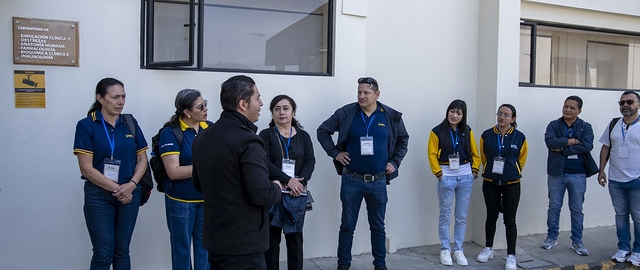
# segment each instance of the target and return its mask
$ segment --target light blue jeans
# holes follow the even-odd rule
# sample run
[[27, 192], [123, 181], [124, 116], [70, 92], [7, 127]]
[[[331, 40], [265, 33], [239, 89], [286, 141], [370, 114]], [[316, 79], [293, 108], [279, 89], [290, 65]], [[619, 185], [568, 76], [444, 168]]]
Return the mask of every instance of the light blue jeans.
[[466, 226], [466, 221], [472, 190], [473, 181], [474, 179], [472, 174], [460, 176], [444, 176], [438, 181], [439, 213], [439, 236], [441, 243], [441, 249], [446, 250], [450, 250], [450, 235], [449, 228], [453, 198], [455, 195], [455, 206], [454, 245], [454, 250], [463, 250], [463, 244], [465, 236]]
[[568, 193], [568, 200], [571, 219], [571, 235], [570, 239], [575, 243], [582, 243], [583, 229], [583, 222], [584, 218], [583, 209], [584, 196], [586, 191], [586, 174], [564, 174], [559, 176], [548, 175], [548, 195], [549, 201], [547, 217], [547, 225], [548, 229], [547, 238], [554, 239], [558, 239], [559, 229], [559, 221], [561, 209], [563, 204], [565, 191]]
[[631, 239], [629, 218], [630, 214], [634, 225], [634, 235], [633, 252], [640, 252], [640, 180], [636, 179], [629, 182], [623, 182], [609, 181], [609, 192], [615, 213], [616, 231], [618, 239], [618, 250], [630, 251], [631, 249], [630, 243]]

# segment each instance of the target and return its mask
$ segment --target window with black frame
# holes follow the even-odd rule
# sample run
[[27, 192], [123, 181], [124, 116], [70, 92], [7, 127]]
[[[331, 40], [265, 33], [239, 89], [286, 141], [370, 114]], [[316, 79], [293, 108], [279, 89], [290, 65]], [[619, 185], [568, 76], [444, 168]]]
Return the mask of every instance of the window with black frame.
[[520, 86], [546, 86], [576, 88], [614, 89], [640, 89], [640, 34], [608, 31], [570, 26], [550, 24], [535, 22], [521, 22], [520, 33], [520, 67], [519, 78]]
[[215, 0], [142, 0], [144, 17], [142, 29], [144, 33], [142, 68], [151, 68], [201, 70], [314, 75], [332, 75], [332, 23], [333, 3], [328, 0], [263, 0], [259, 1]]

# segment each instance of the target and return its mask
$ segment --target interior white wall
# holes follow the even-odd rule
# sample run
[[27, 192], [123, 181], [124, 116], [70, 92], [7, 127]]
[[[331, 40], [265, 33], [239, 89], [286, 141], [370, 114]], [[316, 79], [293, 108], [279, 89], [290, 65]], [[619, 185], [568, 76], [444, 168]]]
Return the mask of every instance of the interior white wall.
[[[383, 0], [368, 0], [366, 9], [357, 10], [357, 16], [342, 13], [342, 0], [336, 3], [335, 34], [335, 75], [329, 77], [247, 74], [255, 79], [266, 105], [274, 95], [290, 94], [299, 104], [297, 116], [314, 140], [317, 164], [310, 186], [316, 202], [305, 223], [305, 257], [335, 256], [340, 216], [339, 180], [330, 161], [315, 139], [315, 128], [339, 107], [356, 99], [356, 78], [366, 75], [378, 78], [381, 90], [380, 101], [402, 111], [410, 136], [409, 151], [400, 169], [400, 175], [389, 187], [389, 203], [387, 209], [387, 234], [398, 248], [438, 243], [437, 228], [438, 205], [435, 178], [429, 171], [426, 147], [429, 131], [444, 118], [447, 104], [456, 97], [466, 100], [469, 107], [469, 123], [478, 136], [494, 119], [495, 104], [509, 102], [517, 106], [519, 127], [529, 138], [530, 152], [523, 180], [523, 192], [519, 212], [519, 235], [546, 232], [546, 151], [542, 137], [547, 123], [558, 117], [565, 96], [579, 94], [586, 101], [582, 117], [593, 124], [597, 140], [610, 118], [619, 114], [615, 102], [621, 92], [567, 89], [517, 88], [517, 60], [507, 59], [518, 47], [519, 32], [512, 26], [500, 25], [504, 20], [513, 24], [521, 6], [506, 0], [459, 1], [408, 0], [394, 6]], [[4, 0], [0, 4], [0, 50], [12, 52], [10, 17], [79, 21], [80, 67], [14, 65], [8, 53], [0, 61], [0, 87], [4, 98], [0, 99], [0, 124], [14, 129], [1, 135], [0, 149], [5, 155], [0, 163], [0, 240], [0, 269], [86, 269], [91, 255], [91, 247], [82, 212], [83, 192], [76, 159], [72, 151], [75, 124], [86, 112], [93, 101], [95, 84], [103, 77], [112, 76], [124, 81], [128, 99], [124, 110], [136, 116], [148, 141], [173, 112], [173, 98], [181, 88], [197, 88], [209, 102], [209, 120], [216, 120], [220, 110], [218, 96], [220, 83], [235, 73], [141, 70], [139, 66], [139, 42], [140, 2], [128, 0], [61, 0], [57, 1]], [[170, 269], [170, 254], [162, 194], [154, 192], [150, 202], [141, 209], [131, 247], [133, 269]], [[46, 71], [47, 109], [14, 109], [13, 69]], [[589, 8], [567, 9], [572, 20], [640, 32], [640, 7], [631, 15], [611, 15], [622, 5], [639, 6], [634, 2], [616, 0], [607, 2], [611, 12], [588, 12]], [[614, 224], [607, 192], [590, 179], [585, 206], [585, 227]], [[521, 17], [538, 18], [564, 20], [552, 2], [566, 4], [570, 1], [523, 1]], [[370, 252], [368, 224], [363, 210], [355, 237], [353, 254]], [[469, 232], [475, 231], [484, 224], [484, 209], [475, 205], [469, 216]], [[258, 126], [266, 128], [270, 114], [265, 104]], [[479, 180], [473, 195], [474, 204], [482, 203]], [[567, 209], [563, 209], [561, 230], [569, 229]], [[483, 242], [483, 235], [468, 233], [468, 239]], [[479, 26], [479, 22], [491, 24], [491, 31]]]

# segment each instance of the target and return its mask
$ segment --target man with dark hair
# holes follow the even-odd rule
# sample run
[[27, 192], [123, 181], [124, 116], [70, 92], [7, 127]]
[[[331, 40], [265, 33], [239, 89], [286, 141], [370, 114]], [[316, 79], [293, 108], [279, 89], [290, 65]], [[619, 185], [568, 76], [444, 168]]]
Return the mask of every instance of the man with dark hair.
[[280, 201], [282, 185], [278, 181], [270, 182], [266, 156], [261, 138], [256, 134], [257, 128], [254, 124], [258, 120], [261, 105], [260, 94], [254, 82], [250, 77], [239, 75], [230, 78], [221, 85], [220, 99], [223, 111], [216, 122], [197, 136], [193, 144], [193, 179], [196, 189], [204, 194], [204, 206], [203, 246], [208, 250], [211, 269], [247, 270], [252, 269], [266, 269], [264, 253], [268, 248], [269, 222], [268, 210], [271, 205]]
[[[600, 153], [600, 171], [598, 177], [599, 184], [604, 187], [607, 182], [607, 175], [604, 170], [608, 159], [610, 159], [609, 174], [609, 184], [608, 188], [615, 214], [615, 219], [618, 242], [617, 246], [618, 250], [611, 259], [618, 262], [628, 261], [635, 266], [640, 266], [640, 167], [637, 163], [640, 159], [640, 124], [638, 126], [640, 102], [640, 96], [635, 91], [625, 91], [618, 102], [620, 111], [623, 117], [612, 120], [610, 127], [604, 131], [599, 141], [603, 144]], [[633, 246], [631, 246], [631, 238], [629, 216], [633, 219], [634, 239]]]
[[582, 242], [583, 223], [584, 215], [582, 210], [586, 188], [587, 169], [585, 165], [589, 158], [593, 145], [594, 134], [591, 125], [577, 116], [581, 113], [583, 102], [579, 96], [570, 96], [565, 99], [562, 111], [563, 116], [549, 123], [545, 133], [545, 142], [548, 148], [547, 171], [548, 177], [547, 182], [549, 203], [547, 217], [547, 223], [548, 231], [546, 240], [539, 247], [549, 250], [558, 244], [557, 239], [559, 232], [559, 223], [560, 213], [563, 203], [565, 191], [568, 191], [568, 199], [571, 218], [571, 237], [572, 243], [570, 247], [579, 255], [586, 256], [590, 254]]
[[[386, 252], [385, 245], [386, 237], [384, 223], [386, 204], [388, 200], [386, 184], [398, 175], [398, 168], [407, 151], [409, 137], [401, 117], [401, 113], [377, 101], [380, 94], [377, 81], [369, 76], [358, 80], [358, 91], [357, 102], [349, 104], [339, 109], [318, 127], [317, 132], [318, 140], [328, 155], [333, 158], [337, 173], [342, 176], [340, 196], [342, 204], [342, 214], [338, 246], [338, 270], [344, 270], [349, 269], [351, 262], [351, 249], [353, 241], [353, 236], [361, 203], [364, 198], [367, 205], [367, 211], [371, 234], [371, 240], [374, 270], [387, 270], [385, 259]], [[335, 132], [339, 132], [337, 143], [333, 142], [332, 136]]]

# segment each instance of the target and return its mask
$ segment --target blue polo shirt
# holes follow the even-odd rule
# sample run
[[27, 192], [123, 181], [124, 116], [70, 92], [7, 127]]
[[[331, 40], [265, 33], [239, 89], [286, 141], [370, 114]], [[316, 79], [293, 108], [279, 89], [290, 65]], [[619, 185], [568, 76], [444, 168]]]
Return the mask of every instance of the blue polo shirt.
[[[168, 126], [163, 129], [159, 139], [159, 151], [160, 157], [171, 155], [179, 155], [179, 162], [180, 166], [188, 166], [193, 164], [192, 153], [192, 144], [195, 139], [197, 134], [196, 131], [181, 120], [180, 121], [180, 127], [183, 133], [182, 145], [178, 145], [178, 141], [173, 132], [173, 127]], [[196, 190], [191, 177], [184, 179], [174, 179], [166, 184], [164, 192], [171, 199], [186, 202], [203, 202], [203, 197], [202, 193]], [[210, 125], [206, 122], [200, 122], [199, 133]]]
[[[382, 172], [386, 170], [386, 165], [388, 161], [388, 149], [390, 129], [387, 119], [380, 106], [369, 116], [366, 116], [359, 106], [354, 115], [347, 140], [346, 147], [348, 153], [351, 160], [345, 168], [358, 173], [368, 173], [373, 174]], [[367, 136], [367, 127], [369, 137], [373, 137], [374, 155], [370, 155], [362, 156], [360, 146], [360, 137]]]
[[[102, 173], [104, 168], [104, 160], [111, 157], [111, 153], [110, 138], [114, 140], [113, 158], [120, 161], [118, 180], [119, 185], [129, 182], [133, 175], [137, 161], [137, 154], [147, 151], [147, 144], [142, 131], [134, 118], [134, 123], [136, 127], [136, 133], [134, 137], [132, 133], [125, 122], [123, 117], [117, 118], [115, 127], [105, 121], [103, 126], [103, 117], [100, 111], [90, 113], [91, 114], [77, 123], [76, 127], [73, 152], [75, 155], [82, 154], [89, 155], [93, 157], [92, 163], [94, 168]], [[87, 180], [84, 176], [80, 178]]]

